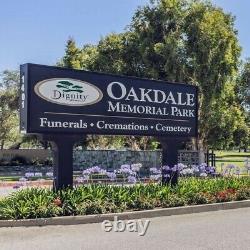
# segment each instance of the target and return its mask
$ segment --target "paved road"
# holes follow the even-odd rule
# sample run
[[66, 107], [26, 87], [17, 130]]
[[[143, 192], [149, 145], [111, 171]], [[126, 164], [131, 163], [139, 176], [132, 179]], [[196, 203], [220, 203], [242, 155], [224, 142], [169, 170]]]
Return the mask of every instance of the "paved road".
[[250, 208], [239, 209], [196, 214], [154, 218], [150, 220], [150, 224], [147, 232], [145, 236], [140, 236], [135, 232], [104, 232], [101, 227], [101, 224], [96, 224], [69, 226], [54, 226], [40, 227], [18, 228], [0, 228], [0, 250], [86, 250], [91, 249], [114, 250], [120, 250], [125, 249], [132, 250], [149, 249], [156, 250], [179, 249], [183, 250], [206, 249], [217, 250], [215, 249], [238, 250], [250, 249]]

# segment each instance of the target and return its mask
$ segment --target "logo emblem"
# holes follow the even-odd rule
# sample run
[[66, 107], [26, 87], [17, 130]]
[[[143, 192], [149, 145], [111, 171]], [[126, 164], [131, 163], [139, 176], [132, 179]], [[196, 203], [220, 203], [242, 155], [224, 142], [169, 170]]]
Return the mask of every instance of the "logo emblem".
[[61, 80], [63, 81], [58, 81], [58, 85], [57, 83], [56, 87], [63, 90], [63, 92], [75, 92], [73, 91], [80, 93], [84, 92], [83, 91], [83, 89], [82, 91], [83, 87], [73, 83], [69, 81]]
[[37, 83], [34, 88], [35, 93], [40, 97], [46, 101], [62, 105], [73, 106], [83, 106], [90, 105], [94, 104], [98, 102], [102, 99], [103, 95], [100, 89], [90, 83], [74, 79], [66, 78], [54, 78], [52, 79], [47, 79]]

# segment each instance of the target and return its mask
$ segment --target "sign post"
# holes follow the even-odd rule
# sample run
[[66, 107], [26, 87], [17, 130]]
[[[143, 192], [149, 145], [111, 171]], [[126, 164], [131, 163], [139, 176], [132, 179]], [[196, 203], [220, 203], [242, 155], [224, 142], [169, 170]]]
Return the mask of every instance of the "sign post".
[[82, 136], [78, 135], [79, 134], [73, 135], [69, 135], [49, 134], [45, 134], [47, 135], [42, 135], [40, 136], [41, 140], [47, 141], [51, 142], [53, 155], [54, 164], [53, 173], [54, 179], [53, 184], [53, 188], [56, 190], [62, 189], [68, 187], [72, 187], [73, 185], [73, 148], [74, 144], [82, 139]]
[[181, 147], [182, 143], [186, 141], [185, 138], [179, 139], [181, 138], [174, 138], [164, 137], [158, 139], [160, 142], [162, 146], [162, 166], [169, 166], [170, 170], [166, 169], [162, 169], [162, 183], [163, 185], [170, 184], [173, 186], [177, 185], [178, 181], [178, 171], [171, 171], [171, 168], [175, 166], [178, 162], [178, 151]]
[[[68, 186], [72, 186], [72, 151], [74, 143], [87, 134], [155, 136], [161, 141], [163, 149], [163, 164], [167, 164], [172, 168], [177, 162], [177, 150], [181, 141], [197, 136], [197, 101], [197, 87], [191, 85], [152, 80], [77, 70], [31, 64], [23, 64], [21, 68], [21, 83], [20, 124], [21, 132], [31, 134], [38, 134], [45, 140], [51, 141], [55, 152], [54, 162], [55, 188], [59, 189]], [[172, 181], [177, 180], [177, 175]]]

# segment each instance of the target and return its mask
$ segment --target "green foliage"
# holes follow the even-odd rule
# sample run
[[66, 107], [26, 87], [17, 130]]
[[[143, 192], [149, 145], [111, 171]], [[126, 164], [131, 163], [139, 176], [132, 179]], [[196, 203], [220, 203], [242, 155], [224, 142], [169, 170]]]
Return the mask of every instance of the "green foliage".
[[75, 42], [71, 37], [67, 42], [66, 49], [66, 54], [63, 59], [64, 66], [70, 68], [80, 69], [81, 67], [80, 63], [81, 57], [81, 53], [80, 49], [77, 48]]
[[238, 82], [237, 89], [239, 98], [241, 103], [245, 106], [248, 111], [250, 107], [250, 59], [247, 59], [244, 63], [242, 67], [241, 71], [238, 78]]
[[[15, 84], [13, 83], [14, 73], [12, 75], [9, 71], [5, 71], [3, 74], [2, 87], [0, 90], [0, 146], [2, 150], [4, 146], [7, 143], [11, 144], [19, 140], [20, 140], [19, 129], [18, 130], [19, 123], [19, 119], [17, 110], [18, 104], [18, 100], [17, 81]], [[8, 77], [10, 74], [11, 78], [9, 80]]]
[[0, 199], [0, 219], [21, 219], [76, 215], [96, 214], [122, 212], [128, 210], [139, 210], [152, 209], [158, 207], [172, 207], [188, 205], [203, 204], [226, 201], [250, 199], [250, 177], [237, 178], [231, 177], [229, 178], [200, 179], [198, 178], [181, 178], [179, 185], [173, 188], [156, 184], [149, 184], [145, 185], [141, 184], [129, 186], [93, 185], [80, 186], [73, 189], [66, 189], [56, 192], [43, 188], [32, 188], [18, 191], [7, 197]]
[[17, 71], [4, 70], [1, 75], [2, 81], [0, 83], [0, 87], [7, 89], [13, 88], [17, 89], [17, 84], [19, 81], [19, 72]]
[[6, 70], [1, 73], [0, 88], [0, 148], [2, 149], [6, 147], [8, 148], [15, 149], [19, 148], [21, 144], [25, 145], [29, 147], [31, 146], [35, 146], [39, 145], [39, 140], [38, 142], [36, 135], [30, 136], [21, 135], [19, 131], [19, 98], [20, 98], [19, 93], [19, 71], [14, 71]]
[[[237, 32], [234, 26], [234, 18], [229, 14], [224, 13], [223, 10], [213, 5], [208, 1], [170, 0], [153, 0], [147, 5], [137, 9], [130, 24], [125, 32], [118, 34], [112, 33], [101, 39], [97, 46], [86, 45], [82, 49], [76, 48], [75, 43], [69, 40], [66, 49], [62, 64], [67, 67], [71, 67], [104, 72], [136, 76], [178, 82], [187, 82], [200, 87], [200, 107], [199, 136], [201, 145], [205, 146], [209, 145], [213, 147], [226, 147], [236, 140], [238, 144], [245, 144], [242, 139], [245, 132], [245, 117], [235, 94], [235, 84], [241, 50], [237, 38]], [[144, 145], [154, 145], [155, 140], [141, 142], [137, 137], [133, 137], [134, 145], [128, 137], [123, 141], [132, 148], [142, 149]]]
[[243, 108], [238, 104], [237, 96], [235, 94], [235, 85], [226, 83], [220, 96], [220, 98], [212, 99], [211, 106], [210, 115], [208, 118], [207, 123], [209, 124], [208, 131], [208, 144], [214, 149], [227, 149], [233, 146], [242, 147], [247, 147], [249, 138], [248, 128], [246, 124], [246, 119]]
[[24, 219], [56, 216], [61, 214], [61, 208], [55, 204], [53, 202], [55, 198], [55, 194], [49, 190], [43, 189], [32, 188], [27, 190], [22, 190], [12, 195], [11, 196], [0, 201], [0, 219]]

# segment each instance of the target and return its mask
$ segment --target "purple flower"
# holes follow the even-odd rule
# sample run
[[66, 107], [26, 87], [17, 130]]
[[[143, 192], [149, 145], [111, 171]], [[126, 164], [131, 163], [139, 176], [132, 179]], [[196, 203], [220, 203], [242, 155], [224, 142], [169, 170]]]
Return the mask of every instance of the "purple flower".
[[207, 177], [207, 174], [206, 173], [202, 173], [201, 172], [200, 177]]
[[179, 163], [176, 165], [177, 171], [180, 171], [184, 169], [185, 168], [187, 168], [187, 166], [181, 163]]
[[102, 170], [99, 166], [95, 166], [91, 168], [91, 173], [100, 173], [103, 169]]
[[125, 164], [121, 165], [120, 169], [130, 169], [130, 165], [128, 164]]
[[156, 168], [157, 167], [152, 167], [151, 169], [150, 167], [150, 172], [153, 174], [161, 174], [161, 170]]
[[106, 170], [102, 169], [101, 168], [100, 174], [106, 174], [108, 172]]
[[162, 175], [161, 177], [161, 174], [157, 174], [155, 175], [150, 175], [150, 179], [153, 180], [157, 181], [161, 179]]
[[34, 173], [32, 172], [28, 172], [26, 173], [25, 174], [26, 179], [27, 178], [34, 177]]
[[135, 172], [139, 172], [139, 171], [142, 166], [142, 164], [140, 163], [136, 163], [138, 164], [132, 164], [131, 166], [131, 170]]
[[195, 165], [193, 165], [191, 166], [194, 171], [194, 172], [199, 173], [200, 169], [199, 171], [199, 166]]
[[235, 169], [237, 167], [233, 164], [228, 164], [227, 167], [229, 169]]
[[91, 170], [89, 169], [87, 169], [83, 171], [82, 174], [83, 175], [87, 175], [91, 174]]
[[46, 177], [53, 177], [53, 172], [47, 172], [46, 175]]
[[76, 177], [76, 181], [79, 183], [83, 183], [84, 182], [84, 178], [82, 177]]
[[170, 174], [165, 174], [164, 177], [166, 178], [170, 178]]
[[127, 179], [129, 183], [136, 183], [136, 181], [137, 181], [135, 176], [128, 176]]
[[169, 171], [170, 169], [171, 168], [167, 165], [163, 165], [165, 166], [162, 166], [162, 170]]
[[169, 169], [173, 172], [176, 172], [178, 169], [177, 165], [173, 165], [175, 166]]
[[125, 174], [131, 175], [135, 175], [135, 173], [131, 170], [130, 165], [126, 164], [125, 165], [121, 165], [119, 172]]
[[202, 163], [201, 162], [200, 167], [202, 167], [206, 168], [207, 166], [207, 164], [206, 163]]
[[113, 172], [108, 172], [105, 174], [109, 177], [107, 178], [111, 178], [109, 179], [113, 181], [116, 179], [116, 174]]
[[41, 172], [37, 172], [36, 174], [35, 172], [35, 177], [42, 177], [42, 173]]
[[89, 175], [83, 175], [83, 177], [82, 177], [84, 181], [88, 181], [89, 179]]
[[186, 175], [192, 175], [194, 173], [194, 169], [192, 168], [186, 168], [182, 170], [181, 169], [180, 174], [181, 174], [185, 176]]
[[83, 171], [82, 174], [85, 175], [90, 175], [94, 173], [106, 174], [106, 170], [103, 169], [98, 166], [94, 166], [89, 168], [88, 168]]
[[207, 173], [210, 174], [215, 173], [215, 167], [208, 167], [206, 170]]

